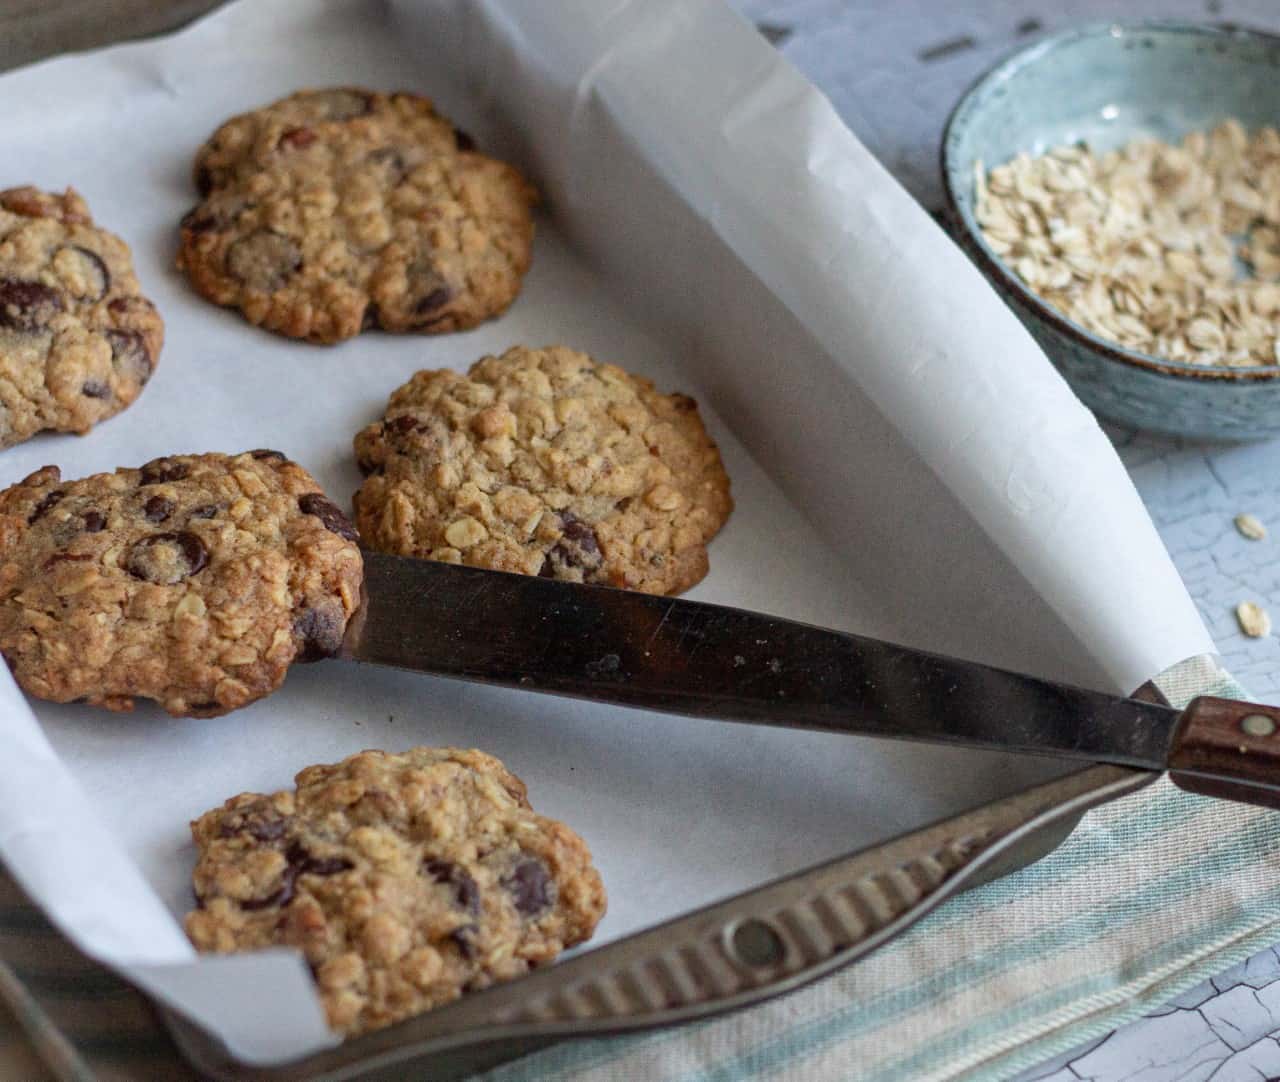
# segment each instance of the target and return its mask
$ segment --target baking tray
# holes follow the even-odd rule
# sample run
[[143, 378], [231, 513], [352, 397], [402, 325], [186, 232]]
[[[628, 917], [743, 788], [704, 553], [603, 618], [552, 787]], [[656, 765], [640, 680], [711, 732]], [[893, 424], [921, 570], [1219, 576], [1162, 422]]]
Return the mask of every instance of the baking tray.
[[[567, 1037], [593, 1036], [690, 1021], [780, 994], [855, 960], [906, 929], [946, 897], [1036, 860], [1061, 842], [1088, 807], [1142, 786], [1150, 775], [1102, 767], [1072, 773], [813, 868], [569, 958], [555, 966], [372, 1035], [275, 1069], [241, 1063], [215, 1040], [168, 1009], [161, 1010], [181, 1049], [204, 1073], [225, 1078], [349, 1077], [374, 1070], [403, 1071], [406, 1059], [430, 1066], [433, 1077], [453, 1077]], [[940, 602], [963, 607], [995, 582], [996, 571], [978, 561], [970, 584]], [[1101, 679], [1079, 652], [1066, 649], [1054, 675], [1097, 684]], [[909, 605], [915, 601], [909, 568], [882, 567], [885, 588]], [[810, 345], [804, 328], [770, 311], [770, 333], [781, 344]], [[722, 414], [733, 413], [739, 391], [712, 367], [709, 378]], [[911, 637], [920, 646], [964, 652], [953, 630], [948, 641], [929, 640], [926, 628]], [[1034, 660], [1020, 665], [1015, 630], [996, 661], [1021, 668], [1036, 669]], [[1020, 618], [1052, 628], [1058, 626], [1047, 607], [1032, 605]], [[522, 148], [518, 134], [512, 143], [526, 168], [538, 175], [538, 148]], [[599, 236], [565, 234], [588, 254], [599, 251]], [[683, 228], [674, 216], [656, 229]], [[756, 330], [745, 321], [738, 333], [751, 335]], [[761, 289], [745, 280], [734, 287]]]

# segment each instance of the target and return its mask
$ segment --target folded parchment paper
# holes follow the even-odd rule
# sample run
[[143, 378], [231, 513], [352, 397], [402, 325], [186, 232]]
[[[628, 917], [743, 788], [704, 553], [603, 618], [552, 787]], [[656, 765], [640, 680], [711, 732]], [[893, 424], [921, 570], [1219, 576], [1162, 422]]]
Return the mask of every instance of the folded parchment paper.
[[[358, 482], [349, 440], [415, 368], [464, 365], [513, 343], [565, 342], [698, 395], [727, 456], [739, 509], [712, 551], [712, 573], [694, 594], [1122, 691], [1212, 646], [1110, 444], [977, 272], [844, 128], [822, 97], [729, 10], [709, 0], [381, 3], [372, 0], [233, 5], [176, 37], [56, 61], [0, 78], [6, 118], [4, 182], [80, 187], [99, 220], [133, 244], [140, 278], [168, 321], [168, 342], [156, 376], [136, 405], [86, 438], [43, 437], [0, 455], [0, 483], [56, 461], [70, 478], [176, 451], [278, 446], [307, 465], [344, 504]], [[196, 961], [175, 920], [190, 905], [188, 820], [233, 793], [286, 786], [297, 769], [372, 746], [471, 744], [498, 754], [529, 783], [535, 807], [579, 826], [594, 849], [612, 897], [599, 937], [609, 939], [734, 891], [1023, 787], [1060, 769], [1046, 761], [685, 721], [329, 663], [297, 671], [277, 696], [223, 719], [174, 721], [147, 707], [129, 716], [25, 701], [0, 675], [0, 856], [75, 942], [222, 1036], [240, 1056], [264, 1062], [294, 1057], [329, 1042], [305, 969], [290, 952]], [[335, 82], [430, 93], [487, 148], [520, 162], [544, 189], [547, 204], [526, 289], [509, 314], [471, 333], [432, 339], [369, 335], [325, 349], [269, 336], [195, 298], [172, 268], [176, 221], [195, 198], [187, 175], [193, 151], [221, 119], [303, 86]]]

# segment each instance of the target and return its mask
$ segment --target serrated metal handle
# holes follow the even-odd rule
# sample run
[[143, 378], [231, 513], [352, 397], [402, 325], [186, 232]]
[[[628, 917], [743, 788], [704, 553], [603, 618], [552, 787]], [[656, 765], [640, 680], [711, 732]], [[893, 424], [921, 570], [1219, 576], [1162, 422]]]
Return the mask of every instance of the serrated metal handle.
[[868, 954], [963, 888], [1029, 862], [1028, 849], [1051, 833], [1065, 834], [1086, 809], [1140, 788], [1157, 775], [1104, 765], [1067, 776], [854, 854], [760, 887], [493, 988], [299, 1062], [281, 1068], [242, 1068], [186, 1023], [168, 1015], [178, 1041], [203, 1069], [219, 1078], [281, 1082], [306, 1078], [341, 1079], [411, 1058], [431, 1056], [433, 1077], [455, 1077], [446, 1067], [476, 1067], [485, 1047], [520, 1048], [532, 1042], [624, 1032], [688, 1022], [760, 1002], [811, 982]]

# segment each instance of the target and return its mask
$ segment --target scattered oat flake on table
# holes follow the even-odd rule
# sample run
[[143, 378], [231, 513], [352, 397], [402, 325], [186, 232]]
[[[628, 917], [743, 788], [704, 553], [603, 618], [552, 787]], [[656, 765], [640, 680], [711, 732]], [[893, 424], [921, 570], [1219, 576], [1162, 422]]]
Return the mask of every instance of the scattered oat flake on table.
[[1121, 346], [1178, 362], [1233, 367], [1259, 367], [1280, 364], [1280, 132], [1267, 126], [1250, 133], [1234, 118], [1209, 131], [1188, 133], [1178, 145], [1147, 138], [1098, 154], [1084, 144], [1057, 147], [1036, 158], [1023, 153], [985, 174], [981, 162], [976, 166], [975, 215], [989, 247], [1043, 300], [1082, 327]]
[[1236, 528], [1241, 535], [1250, 540], [1264, 540], [1267, 535], [1266, 527], [1257, 517], [1249, 513], [1240, 513], [1235, 516], [1234, 521]]
[[1238, 622], [1243, 632], [1250, 637], [1257, 638], [1263, 637], [1269, 634], [1271, 630], [1271, 622], [1269, 614], [1261, 605], [1251, 601], [1243, 601], [1238, 604], [1235, 611]]

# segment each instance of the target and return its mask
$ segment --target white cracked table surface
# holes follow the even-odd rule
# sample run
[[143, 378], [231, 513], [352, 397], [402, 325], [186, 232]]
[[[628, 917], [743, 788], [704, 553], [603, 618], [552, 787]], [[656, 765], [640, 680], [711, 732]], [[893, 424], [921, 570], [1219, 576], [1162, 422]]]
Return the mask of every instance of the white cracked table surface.
[[[942, 207], [937, 158], [943, 121], [966, 87], [999, 57], [1045, 33], [1082, 21], [1151, 17], [1234, 23], [1280, 32], [1280, 2], [1265, 0], [843, 0], [731, 0], [828, 95], [849, 126], [929, 210]], [[1254, 599], [1280, 618], [1280, 440], [1246, 446], [1166, 440], [1109, 427], [1110, 434], [1231, 671], [1255, 697], [1273, 702], [1280, 693], [1280, 641], [1275, 634], [1254, 640], [1241, 634], [1233, 612], [1239, 600]], [[1253, 1082], [1280, 1078], [1280, 944], [1188, 992], [1148, 1017], [1019, 1076], [1018, 1082]], [[1271, 528], [1266, 541], [1248, 541], [1235, 530], [1233, 516], [1250, 511]]]

